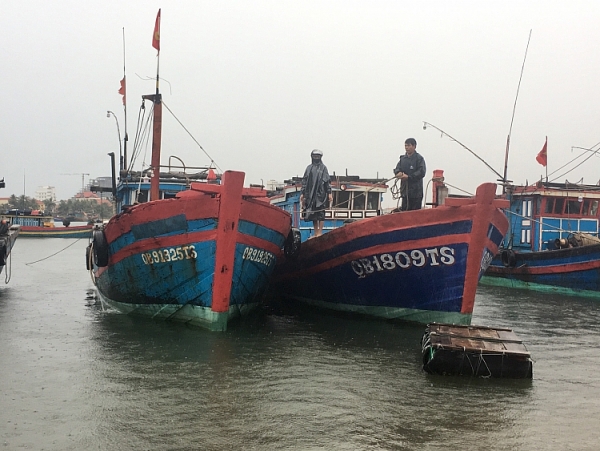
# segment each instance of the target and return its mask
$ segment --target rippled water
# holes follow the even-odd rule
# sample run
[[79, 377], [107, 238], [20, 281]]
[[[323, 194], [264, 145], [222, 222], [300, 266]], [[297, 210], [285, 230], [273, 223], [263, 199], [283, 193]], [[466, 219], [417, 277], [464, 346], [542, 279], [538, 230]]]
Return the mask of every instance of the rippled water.
[[598, 450], [600, 415], [600, 302], [497, 288], [479, 287], [473, 324], [511, 327], [523, 339], [535, 360], [533, 381], [514, 381], [426, 375], [421, 369], [420, 339], [425, 328], [299, 312], [267, 311], [234, 325], [226, 333], [213, 333], [180, 325], [129, 317], [104, 308], [85, 296], [93, 286], [84, 266], [86, 240], [19, 239], [13, 251], [12, 280], [0, 288], [0, 448], [46, 450], [418, 450]]

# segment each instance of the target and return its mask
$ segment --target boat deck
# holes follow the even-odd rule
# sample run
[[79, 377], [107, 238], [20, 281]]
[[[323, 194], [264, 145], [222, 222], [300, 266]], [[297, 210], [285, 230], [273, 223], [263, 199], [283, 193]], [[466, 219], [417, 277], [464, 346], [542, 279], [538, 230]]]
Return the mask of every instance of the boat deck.
[[532, 378], [532, 362], [530, 354], [525, 345], [511, 329], [482, 326], [466, 326], [438, 323], [430, 323], [427, 328], [422, 340], [423, 362], [423, 368], [427, 373], [450, 375], [467, 375], [485, 377], [526, 378]]

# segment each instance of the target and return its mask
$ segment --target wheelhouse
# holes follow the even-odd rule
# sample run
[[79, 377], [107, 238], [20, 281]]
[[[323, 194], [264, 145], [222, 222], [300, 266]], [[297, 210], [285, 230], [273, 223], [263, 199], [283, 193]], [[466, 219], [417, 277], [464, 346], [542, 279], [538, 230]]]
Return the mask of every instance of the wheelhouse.
[[[220, 175], [216, 175], [213, 169], [209, 167], [195, 167], [169, 165], [160, 167], [166, 171], [160, 173], [159, 182], [159, 199], [175, 198], [177, 193], [189, 189], [192, 182], [199, 182], [220, 183]], [[117, 214], [130, 205], [148, 202], [151, 188], [151, 171], [133, 172], [122, 171], [116, 187], [116, 196], [114, 200]], [[112, 193], [111, 178], [103, 178], [95, 181], [90, 187], [91, 192], [105, 192]]]
[[504, 241], [504, 246], [524, 251], [552, 250], [556, 248], [557, 240], [568, 239], [574, 232], [582, 232], [597, 237], [600, 217], [599, 207], [600, 197], [600, 186], [592, 185], [566, 184], [539, 182], [535, 185], [523, 187], [509, 187], [508, 196], [510, 200], [510, 210], [508, 216], [510, 224], [509, 231]]
[[[331, 176], [333, 203], [325, 210], [324, 233], [344, 225], [346, 223], [377, 216], [382, 214], [382, 204], [383, 194], [388, 190], [383, 179], [361, 179], [357, 176], [337, 176], [335, 174]], [[292, 225], [301, 231], [302, 242], [306, 240], [314, 233], [312, 221], [304, 220], [299, 200], [302, 187], [302, 178], [295, 177], [284, 182], [284, 186], [270, 192], [270, 199], [271, 203], [289, 212], [292, 216]]]

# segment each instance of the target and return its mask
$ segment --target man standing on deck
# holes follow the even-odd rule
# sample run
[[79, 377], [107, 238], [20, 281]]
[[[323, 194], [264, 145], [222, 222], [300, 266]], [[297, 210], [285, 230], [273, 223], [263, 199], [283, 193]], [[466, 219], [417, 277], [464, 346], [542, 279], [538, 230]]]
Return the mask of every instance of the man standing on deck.
[[323, 223], [325, 216], [325, 210], [327, 206], [327, 201], [332, 202], [333, 200], [329, 174], [327, 168], [322, 162], [323, 151], [316, 149], [311, 152], [312, 163], [306, 169], [302, 181], [302, 186], [300, 200], [301, 208], [305, 210], [305, 220], [309, 221], [313, 220], [314, 236], [317, 237], [322, 235]]
[[417, 144], [415, 138], [408, 138], [405, 142], [405, 155], [401, 155], [398, 163], [394, 171], [395, 177], [401, 180], [400, 192], [402, 200], [401, 211], [417, 210], [422, 208], [423, 190], [423, 179], [426, 174], [426, 167], [424, 158], [416, 151]]

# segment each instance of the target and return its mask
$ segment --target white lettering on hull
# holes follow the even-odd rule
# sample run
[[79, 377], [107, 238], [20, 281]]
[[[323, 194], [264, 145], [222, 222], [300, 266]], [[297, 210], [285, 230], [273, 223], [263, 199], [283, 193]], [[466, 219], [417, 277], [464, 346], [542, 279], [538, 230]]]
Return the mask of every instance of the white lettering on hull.
[[142, 261], [147, 265], [157, 264], [189, 259], [194, 259], [198, 257], [194, 245], [188, 245], [179, 247], [158, 249], [151, 252], [148, 252], [141, 254]]
[[394, 254], [386, 253], [367, 257], [352, 261], [351, 264], [352, 270], [357, 274], [359, 278], [364, 278], [373, 273], [383, 271], [389, 271], [399, 269], [407, 269], [411, 267], [421, 268], [425, 266], [440, 266], [445, 265], [449, 266], [455, 264], [455, 248], [444, 246], [440, 248], [434, 248], [422, 250], [400, 251]]
[[243, 255], [243, 259], [259, 263], [264, 265], [268, 267], [275, 261], [275, 255], [267, 251], [254, 248], [248, 246], [244, 251]]

